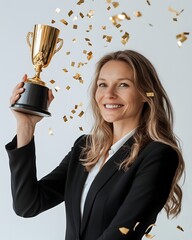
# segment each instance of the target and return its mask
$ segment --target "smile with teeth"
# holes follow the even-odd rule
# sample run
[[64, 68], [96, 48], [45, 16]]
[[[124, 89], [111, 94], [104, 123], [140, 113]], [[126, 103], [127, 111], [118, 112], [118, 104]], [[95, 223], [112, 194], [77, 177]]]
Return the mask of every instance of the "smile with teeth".
[[105, 108], [110, 109], [115, 109], [119, 108], [123, 106], [122, 104], [104, 104]]

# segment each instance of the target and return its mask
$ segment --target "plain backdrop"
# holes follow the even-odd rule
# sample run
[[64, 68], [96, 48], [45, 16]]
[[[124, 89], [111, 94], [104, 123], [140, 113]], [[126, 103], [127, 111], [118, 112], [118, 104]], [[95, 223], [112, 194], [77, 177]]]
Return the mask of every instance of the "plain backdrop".
[[[30, 50], [26, 42], [27, 33], [33, 31], [34, 24], [48, 24], [61, 29], [60, 36], [65, 41], [62, 49], [54, 55], [49, 66], [43, 70], [41, 77], [53, 91], [55, 99], [49, 110], [53, 116], [49, 118], [44, 118], [37, 127], [35, 135], [37, 160], [37, 173], [39, 178], [50, 172], [62, 159], [68, 152], [77, 137], [90, 131], [92, 124], [92, 120], [89, 108], [89, 85], [92, 80], [96, 63], [103, 54], [117, 50], [130, 49], [138, 51], [151, 60], [155, 67], [173, 105], [175, 118], [174, 131], [180, 138], [186, 165], [186, 176], [183, 188], [183, 201], [181, 214], [173, 220], [167, 220], [164, 209], [159, 215], [156, 225], [151, 232], [156, 240], [191, 240], [192, 233], [191, 229], [192, 197], [191, 181], [192, 177], [191, 171], [192, 167], [191, 159], [192, 153], [191, 145], [192, 141], [192, 110], [191, 106], [192, 98], [191, 92], [192, 86], [192, 67], [191, 63], [192, 43], [191, 29], [192, 15], [192, 6], [190, 0], [151, 0], [147, 1], [143, 0], [118, 0], [119, 6], [115, 8], [115, 4], [102, 0], [77, 1], [55, 0], [28, 1], [20, 0], [14, 1], [8, 0], [0, 2], [0, 74], [0, 189], [0, 240], [43, 240], [63, 240], [65, 232], [65, 214], [64, 203], [31, 219], [25, 219], [17, 216], [13, 210], [10, 183], [10, 176], [7, 153], [4, 146], [14, 137], [16, 129], [15, 120], [9, 108], [9, 98], [14, 87], [26, 72], [30, 78], [35, 74], [31, 60]], [[123, 12], [124, 12], [132, 19], [118, 22], [121, 26], [116, 27], [109, 18]], [[176, 35], [184, 33], [189, 33], [181, 46], [178, 45]], [[125, 45], [120, 41], [125, 32], [129, 33], [129, 40]], [[73, 78], [77, 73], [81, 75], [82, 82]], [[142, 12], [140, 17], [134, 16], [137, 11]], [[75, 113], [70, 112], [75, 108], [75, 105], [79, 105]], [[111, 36], [111, 42], [107, 41], [106, 36]], [[68, 25], [61, 22], [62, 18], [67, 21]], [[69, 121], [62, 120], [65, 115]], [[91, 56], [89, 60], [87, 58], [89, 51]], [[50, 80], [55, 80], [54, 84], [50, 84]], [[182, 227], [184, 231], [179, 230], [177, 226]], [[83, 116], [77, 116], [84, 112]], [[174, 11], [170, 11], [170, 6]], [[73, 25], [77, 25], [76, 30]], [[71, 87], [67, 90], [67, 86]]]

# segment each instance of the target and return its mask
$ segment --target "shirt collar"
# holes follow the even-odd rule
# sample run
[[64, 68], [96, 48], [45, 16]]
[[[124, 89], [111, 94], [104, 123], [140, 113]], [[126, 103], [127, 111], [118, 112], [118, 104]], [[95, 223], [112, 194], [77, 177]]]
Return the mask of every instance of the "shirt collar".
[[123, 145], [127, 140], [133, 136], [136, 131], [136, 128], [134, 129], [129, 132], [123, 137], [114, 144], [112, 145], [109, 151], [109, 155], [113, 154], [119, 150], [122, 145], [123, 147]]

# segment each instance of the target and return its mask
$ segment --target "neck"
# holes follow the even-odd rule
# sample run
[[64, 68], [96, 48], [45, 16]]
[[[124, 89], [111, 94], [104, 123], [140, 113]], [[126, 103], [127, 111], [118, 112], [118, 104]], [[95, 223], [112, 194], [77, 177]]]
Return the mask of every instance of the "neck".
[[137, 128], [138, 125], [136, 124], [131, 125], [127, 126], [123, 126], [122, 123], [119, 127], [117, 124], [114, 124], [113, 127], [113, 144], [120, 140], [123, 137], [128, 133], [132, 131], [133, 129]]

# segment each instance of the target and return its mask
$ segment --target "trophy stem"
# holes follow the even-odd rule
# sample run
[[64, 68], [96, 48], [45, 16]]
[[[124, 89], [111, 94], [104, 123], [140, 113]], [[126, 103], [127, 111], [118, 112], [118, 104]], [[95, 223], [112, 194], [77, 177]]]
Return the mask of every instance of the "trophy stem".
[[44, 86], [46, 86], [46, 83], [45, 82], [41, 80], [40, 75], [41, 71], [42, 73], [42, 67], [44, 67], [40, 64], [35, 66], [35, 70], [36, 72], [34, 77], [27, 79], [27, 82], [29, 82]]

